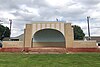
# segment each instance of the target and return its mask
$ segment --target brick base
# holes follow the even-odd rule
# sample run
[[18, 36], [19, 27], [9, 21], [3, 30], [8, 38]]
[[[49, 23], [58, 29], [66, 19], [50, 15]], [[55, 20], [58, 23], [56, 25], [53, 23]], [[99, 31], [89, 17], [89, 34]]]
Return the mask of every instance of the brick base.
[[22, 52], [23, 50], [23, 48], [0, 48], [0, 52]]
[[67, 48], [67, 51], [70, 52], [100, 52], [100, 49], [98, 48]]
[[56, 47], [58, 48], [54, 47], [56, 48], [0, 48], [0, 52], [39, 52], [37, 53], [46, 52], [44, 53], [53, 52], [63, 53], [72, 52], [100, 52], [100, 48], [66, 48], [68, 49], [64, 48], [60, 48]]

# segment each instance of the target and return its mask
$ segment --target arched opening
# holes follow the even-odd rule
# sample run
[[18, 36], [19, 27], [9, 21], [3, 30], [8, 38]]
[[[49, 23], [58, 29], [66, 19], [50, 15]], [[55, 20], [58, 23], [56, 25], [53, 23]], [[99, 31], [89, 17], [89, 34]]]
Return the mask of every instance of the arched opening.
[[32, 42], [32, 47], [66, 47], [65, 44], [65, 38], [63, 34], [59, 31], [54, 29], [43, 29], [38, 31], [33, 35]]

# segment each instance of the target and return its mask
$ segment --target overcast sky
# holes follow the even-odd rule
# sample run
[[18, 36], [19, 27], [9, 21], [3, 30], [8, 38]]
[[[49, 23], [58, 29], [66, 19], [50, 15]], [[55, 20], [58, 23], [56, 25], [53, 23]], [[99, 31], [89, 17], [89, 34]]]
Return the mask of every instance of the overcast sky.
[[91, 35], [94, 36], [100, 36], [100, 0], [0, 0], [0, 20], [4, 21], [3, 22], [3, 26], [4, 25], [9, 27], [9, 19], [12, 19], [13, 21], [12, 28], [12, 32], [11, 36], [14, 37], [19, 35], [23, 33], [23, 29], [24, 29], [26, 23], [29, 23], [33, 21], [56, 21], [56, 17], [57, 19], [58, 17], [59, 21], [65, 21], [70, 22], [75, 25], [79, 25], [83, 30], [86, 35], [87, 35], [87, 26], [86, 17], [89, 16], [91, 17], [90, 20]]

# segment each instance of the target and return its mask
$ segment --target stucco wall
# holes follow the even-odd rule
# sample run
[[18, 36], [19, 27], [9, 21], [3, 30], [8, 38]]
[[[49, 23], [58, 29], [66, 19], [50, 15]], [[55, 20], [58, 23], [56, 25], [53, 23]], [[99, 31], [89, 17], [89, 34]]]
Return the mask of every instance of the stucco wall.
[[90, 40], [92, 41], [74, 41], [73, 49], [74, 48], [97, 48], [99, 46], [96, 45], [96, 41], [92, 40], [94, 41]]
[[3, 41], [2, 44], [3, 44], [3, 48], [14, 48], [12, 47], [17, 48], [23, 48], [23, 41]]
[[64, 22], [45, 22], [47, 23], [43, 22], [34, 22], [32, 25], [32, 33], [34, 36], [34, 33], [42, 29], [49, 29], [47, 28], [54, 29], [59, 31], [64, 35], [65, 35], [64, 32]]
[[74, 35], [73, 34], [73, 29], [71, 25], [71, 23], [67, 23], [66, 25], [65, 23], [65, 32], [66, 44], [66, 48], [73, 48]]
[[[42, 22], [39, 22], [39, 23], [35, 22], [33, 24], [26, 24], [25, 37], [24, 37], [24, 44], [25, 44], [25, 47], [31, 47], [32, 44], [32, 39], [35, 33], [38, 31], [43, 29], [48, 29], [49, 28], [49, 29], [54, 29], [60, 31], [65, 36], [65, 33], [64, 33], [64, 25], [65, 23], [62, 22], [55, 22], [55, 23], [54, 22], [48, 22], [48, 23], [46, 22], [46, 23], [43, 22], [43, 23]], [[38, 41], [41, 41], [38, 39]], [[37, 41], [35, 41], [36, 43]], [[45, 34], [46, 35], [46, 33]], [[45, 40], [45, 41], [47, 41]], [[34, 40], [34, 39], [33, 40]], [[33, 41], [34, 42], [34, 41]], [[43, 41], [42, 42], [43, 42]]]

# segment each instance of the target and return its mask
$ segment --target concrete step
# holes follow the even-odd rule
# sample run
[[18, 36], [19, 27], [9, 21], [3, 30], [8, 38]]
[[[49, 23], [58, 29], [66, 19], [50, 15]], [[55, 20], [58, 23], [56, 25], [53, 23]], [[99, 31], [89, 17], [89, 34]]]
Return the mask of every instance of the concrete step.
[[28, 48], [29, 52], [33, 52], [44, 53], [66, 53], [67, 52], [66, 48], [29, 48], [29, 50]]

